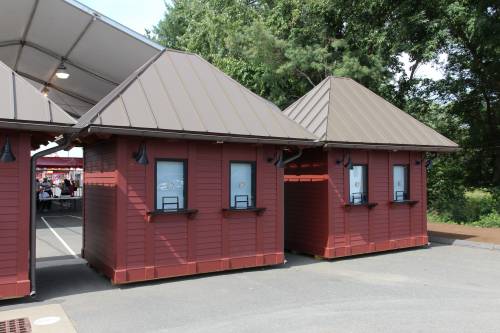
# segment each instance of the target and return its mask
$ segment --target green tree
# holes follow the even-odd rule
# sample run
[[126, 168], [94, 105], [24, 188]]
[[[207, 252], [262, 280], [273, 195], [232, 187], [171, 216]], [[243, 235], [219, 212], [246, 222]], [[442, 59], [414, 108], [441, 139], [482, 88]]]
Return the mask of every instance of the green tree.
[[[416, 1], [360, 0], [177, 0], [168, 5], [165, 16], [149, 34], [165, 46], [198, 53], [249, 88], [274, 102], [281, 107], [286, 107], [329, 75], [351, 77], [459, 143], [464, 148], [461, 153], [435, 158], [436, 166], [430, 172], [430, 206], [443, 210], [447, 209], [439, 197], [458, 204], [462, 199], [465, 188], [475, 186], [500, 187], [500, 109], [499, 105], [500, 73], [500, 24], [497, 2], [482, 0], [454, 0]], [[443, 65], [445, 76], [442, 80], [434, 81], [416, 76], [420, 65], [430, 62], [438, 62], [445, 54], [448, 60]], [[409, 73], [405, 73], [400, 57], [404, 53], [408, 55], [412, 63]]]

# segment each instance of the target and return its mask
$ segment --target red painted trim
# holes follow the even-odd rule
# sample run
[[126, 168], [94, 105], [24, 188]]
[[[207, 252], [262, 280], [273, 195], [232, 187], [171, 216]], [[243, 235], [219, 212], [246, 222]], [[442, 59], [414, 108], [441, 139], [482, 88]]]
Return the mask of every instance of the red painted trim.
[[[197, 221], [193, 219], [188, 222], [187, 229], [188, 241], [188, 251], [187, 258], [188, 262], [196, 262], [196, 239], [197, 241], [196, 225]], [[187, 183], [188, 188], [187, 191], [187, 203], [195, 203], [196, 201], [195, 195], [197, 191], [196, 186], [196, 177], [192, 176], [196, 174], [196, 167], [195, 163], [188, 163], [188, 170], [187, 179], [190, 179]], [[196, 144], [191, 142], [188, 146], [188, 161], [196, 161]]]
[[122, 270], [115, 269], [100, 262], [97, 256], [89, 256], [92, 267], [97, 269], [110, 278], [113, 284], [123, 284], [158, 279], [168, 278], [198, 274], [210, 273], [228, 270], [234, 270], [283, 264], [284, 260], [284, 252], [278, 252], [276, 253], [267, 253], [264, 255], [257, 255], [242, 257], [222, 258], [222, 259], [207, 261], [199, 261], [195, 263], [189, 263], [169, 266], [139, 267], [129, 268]]
[[118, 269], [124, 269], [126, 266], [126, 250], [127, 252], [126, 244], [127, 238], [126, 229], [127, 211], [123, 208], [127, 206], [128, 202], [127, 189], [128, 185], [127, 180], [127, 166], [129, 161], [132, 157], [128, 155], [128, 149], [124, 141], [117, 141], [116, 158], [117, 162], [116, 167], [116, 180], [117, 184], [116, 191], [116, 218], [113, 229], [116, 235], [115, 242], [115, 264]]

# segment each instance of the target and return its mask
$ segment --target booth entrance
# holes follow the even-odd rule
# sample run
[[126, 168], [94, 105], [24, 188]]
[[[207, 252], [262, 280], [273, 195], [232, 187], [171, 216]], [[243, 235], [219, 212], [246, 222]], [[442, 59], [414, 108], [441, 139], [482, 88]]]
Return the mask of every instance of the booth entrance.
[[[76, 265], [83, 265], [87, 262], [81, 258], [81, 253], [83, 238], [83, 218], [82, 213], [83, 191], [83, 158], [57, 157], [43, 157], [38, 159], [36, 171], [37, 188], [36, 231], [36, 267], [39, 280], [44, 281], [46, 276], [50, 276], [55, 271], [63, 271]], [[68, 273], [66, 278], [71, 279], [75, 278]]]

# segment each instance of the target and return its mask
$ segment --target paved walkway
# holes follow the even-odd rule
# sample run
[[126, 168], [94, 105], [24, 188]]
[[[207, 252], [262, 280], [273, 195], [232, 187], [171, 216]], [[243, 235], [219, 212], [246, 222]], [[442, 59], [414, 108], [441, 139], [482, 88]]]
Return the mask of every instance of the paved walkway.
[[471, 241], [478, 242], [496, 244], [500, 244], [500, 228], [483, 228], [477, 227], [443, 223], [428, 223], [428, 228], [430, 236]]

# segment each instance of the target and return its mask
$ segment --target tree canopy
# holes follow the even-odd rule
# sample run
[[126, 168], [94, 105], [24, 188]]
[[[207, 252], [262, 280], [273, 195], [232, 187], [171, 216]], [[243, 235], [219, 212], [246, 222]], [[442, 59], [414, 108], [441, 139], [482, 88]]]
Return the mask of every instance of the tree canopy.
[[[459, 202], [467, 187], [483, 187], [492, 188], [500, 186], [500, 33], [499, 5], [496, 1], [473, 0], [398, 1], [378, 0], [174, 0], [167, 8], [164, 18], [148, 34], [164, 46], [198, 53], [244, 85], [283, 108], [289, 105], [329, 75], [351, 77], [455, 141], [464, 149], [459, 153], [437, 157], [430, 173], [430, 204], [438, 208], [451, 200]], [[442, 60], [443, 79], [433, 80], [416, 75], [419, 66], [432, 62], [438, 63]], [[411, 61], [410, 71], [406, 73], [401, 57], [405, 53]]]

